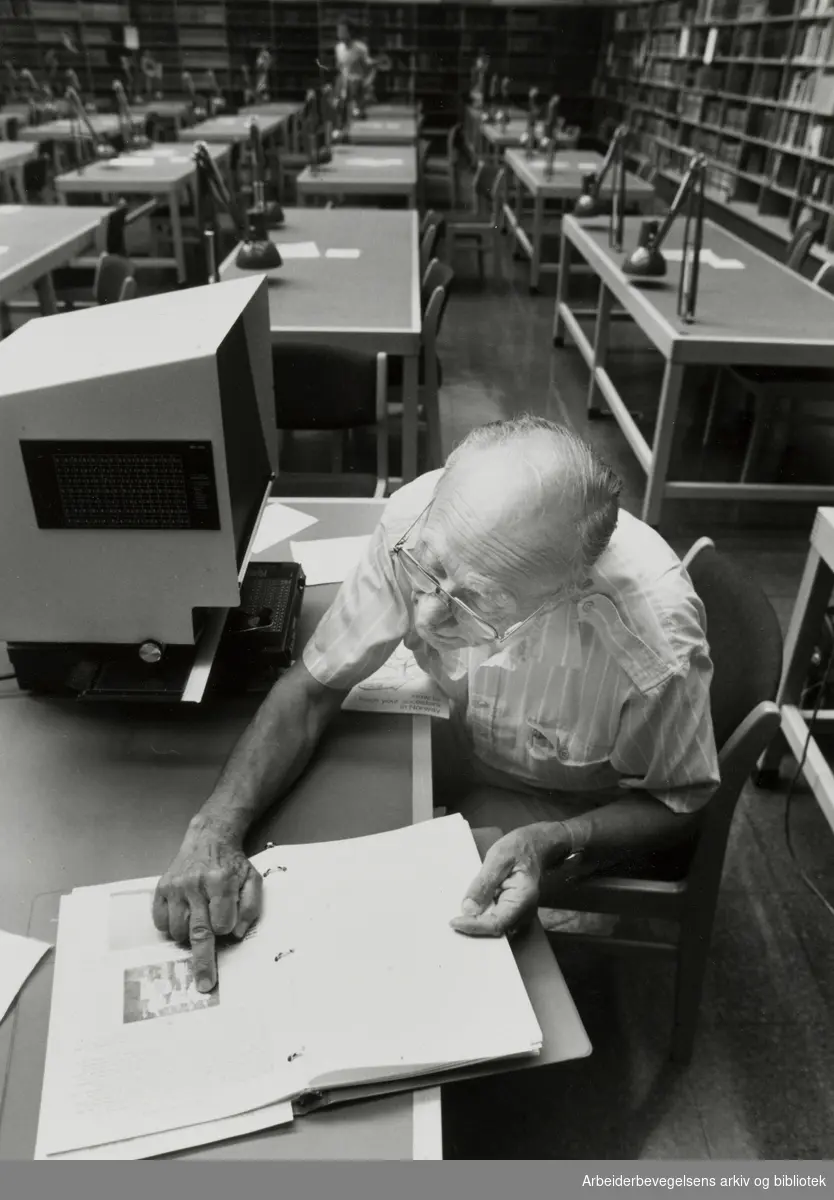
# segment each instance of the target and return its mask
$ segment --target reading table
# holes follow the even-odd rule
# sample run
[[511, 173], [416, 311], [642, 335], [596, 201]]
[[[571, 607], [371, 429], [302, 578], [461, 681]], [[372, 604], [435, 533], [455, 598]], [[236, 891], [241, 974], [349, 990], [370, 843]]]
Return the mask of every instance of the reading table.
[[331, 163], [317, 167], [314, 174], [309, 165], [297, 177], [296, 184], [299, 203], [305, 205], [310, 197], [396, 196], [404, 198], [407, 207], [416, 208], [418, 183], [416, 149], [412, 146], [349, 145], [333, 147]]
[[[177, 706], [164, 712], [154, 706], [101, 706], [32, 698], [6, 682], [0, 701], [0, 741], [6, 785], [0, 791], [0, 817], [4, 831], [0, 877], [0, 926], [54, 941], [60, 893], [82, 885], [153, 875], [164, 870], [178, 848], [188, 820], [206, 798], [230, 750], [255, 710], [257, 700]], [[309, 767], [284, 802], [262, 820], [246, 844], [250, 854], [267, 844], [321, 841], [385, 831], [433, 817], [430, 718], [342, 712]], [[263, 1133], [181, 1153], [178, 1157], [205, 1160], [255, 1159], [401, 1159], [442, 1157], [439, 1087], [385, 1095], [319, 1111]], [[53, 956], [50, 952], [27, 984], [15, 1008], [0, 1028], [0, 1159], [28, 1159], [34, 1151], [48, 1023]], [[591, 1047], [543, 932], [536, 926], [520, 940], [519, 963], [545, 1036], [542, 1060], [548, 1063], [586, 1055]], [[384, 500], [288, 500], [283, 502], [317, 517], [319, 522], [294, 536], [296, 540], [364, 534], [376, 527]], [[335, 586], [310, 587], [305, 598], [298, 644], [302, 646], [336, 592]], [[282, 542], [253, 557], [279, 560], [289, 556], [288, 543]]]

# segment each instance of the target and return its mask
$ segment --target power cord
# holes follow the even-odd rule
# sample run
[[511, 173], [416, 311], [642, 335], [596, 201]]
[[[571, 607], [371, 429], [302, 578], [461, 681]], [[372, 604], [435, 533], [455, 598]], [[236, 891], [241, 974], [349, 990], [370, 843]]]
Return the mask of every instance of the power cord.
[[808, 695], [816, 689], [817, 694], [801, 756], [789, 785], [785, 801], [784, 820], [784, 834], [787, 848], [801, 879], [806, 886], [826, 908], [831, 916], [834, 916], [834, 907], [809, 877], [799, 861], [793, 845], [790, 828], [790, 817], [791, 805], [806, 759], [817, 721], [818, 715], [826, 693], [826, 688], [834, 663], [834, 649], [829, 654], [823, 678], [803, 691], [799, 707], [803, 708]]

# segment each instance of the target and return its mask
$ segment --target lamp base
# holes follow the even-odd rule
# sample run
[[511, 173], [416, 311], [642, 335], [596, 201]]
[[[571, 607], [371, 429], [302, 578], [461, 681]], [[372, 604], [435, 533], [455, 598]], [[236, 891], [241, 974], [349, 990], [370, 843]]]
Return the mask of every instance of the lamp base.
[[596, 193], [597, 179], [595, 173], [582, 177], [582, 192], [574, 205], [573, 214], [576, 218], [593, 217], [601, 214], [602, 208], [599, 197]]
[[659, 279], [665, 277], [667, 270], [667, 263], [656, 243], [659, 231], [658, 221], [644, 221], [641, 227], [637, 248], [624, 260], [622, 269], [625, 275], [641, 279]]
[[109, 160], [117, 157], [118, 152], [113, 146], [101, 144], [96, 145], [96, 158], [102, 160]]
[[283, 261], [276, 245], [270, 241], [246, 241], [241, 246], [235, 259], [237, 267], [244, 270], [270, 270], [283, 266]]

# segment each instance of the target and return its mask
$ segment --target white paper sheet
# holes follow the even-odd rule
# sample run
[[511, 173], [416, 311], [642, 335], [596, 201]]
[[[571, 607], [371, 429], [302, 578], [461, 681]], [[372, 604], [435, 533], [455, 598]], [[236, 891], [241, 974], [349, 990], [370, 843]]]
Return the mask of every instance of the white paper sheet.
[[0, 246], [0, 254], [3, 254], [8, 252], [9, 248], [8, 246]]
[[394, 158], [382, 159], [359, 157], [353, 157], [346, 160], [346, 165], [353, 167], [374, 168], [384, 168], [394, 166], [403, 166], [403, 158]]
[[261, 553], [272, 546], [317, 523], [317, 518], [301, 512], [276, 500], [270, 500], [264, 509], [252, 549], [252, 553]]
[[401, 643], [381, 669], [352, 689], [341, 706], [346, 710], [414, 714], [448, 719], [450, 713], [449, 701], [435, 681], [419, 667], [412, 652]]
[[370, 539], [370, 535], [364, 536], [336, 538], [304, 542], [291, 541], [290, 546], [294, 560], [302, 565], [306, 578], [306, 585], [311, 586], [336, 583], [341, 583], [361, 558]]
[[332, 259], [349, 259], [354, 260], [359, 258], [361, 254], [361, 250], [357, 249], [343, 248], [332, 248], [325, 251], [325, 257]]
[[149, 167], [153, 167], [158, 162], [154, 157], [127, 156], [123, 158], [118, 158], [106, 161], [102, 165], [107, 169], [114, 169], [127, 168], [135, 166], [140, 168]]
[[6, 1016], [19, 992], [39, 961], [50, 947], [49, 943], [3, 931], [0, 931], [0, 1022]]
[[299, 242], [297, 243], [277, 243], [277, 247], [283, 259], [314, 259], [320, 257], [320, 252], [315, 242]]

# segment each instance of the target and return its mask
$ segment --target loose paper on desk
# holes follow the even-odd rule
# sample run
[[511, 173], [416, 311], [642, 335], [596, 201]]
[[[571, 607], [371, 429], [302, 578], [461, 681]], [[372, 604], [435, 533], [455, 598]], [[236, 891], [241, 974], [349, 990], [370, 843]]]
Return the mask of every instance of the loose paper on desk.
[[252, 553], [260, 553], [300, 532], [317, 522], [317, 518], [299, 511], [276, 500], [270, 500], [264, 509], [252, 548]]
[[21, 988], [50, 946], [46, 942], [6, 932], [0, 930], [0, 1022], [6, 1016]]
[[283, 259], [314, 259], [320, 257], [320, 252], [315, 242], [298, 242], [296, 243], [277, 243], [277, 247]]
[[290, 546], [294, 560], [302, 565], [306, 579], [306, 586], [341, 583], [360, 560], [370, 539], [370, 535], [327, 539], [304, 542], [291, 541]]
[[263, 914], [244, 939], [218, 948], [218, 985], [210, 994], [195, 991], [191, 951], [162, 938], [152, 924], [150, 909], [154, 878], [80, 889], [61, 899], [55, 972], [36, 1151], [38, 1159], [109, 1145], [113, 1157], [143, 1157], [140, 1145], [204, 1144], [208, 1124], [237, 1118], [274, 1125], [275, 1106], [311, 1091], [338, 1093], [339, 1087], [427, 1077], [457, 1066], [539, 1053], [543, 1037], [507, 940], [464, 937], [448, 925], [481, 863], [470, 828], [459, 815], [376, 835], [337, 842], [273, 847], [251, 860], [263, 879]]
[[347, 160], [345, 165], [356, 167], [371, 168], [383, 168], [393, 166], [399, 166], [403, 165], [403, 158], [395, 158], [379, 159], [363, 157], [354, 157]]
[[326, 250], [325, 255], [328, 259], [358, 259], [361, 254], [361, 249], [343, 248], [332, 248]]
[[398, 713], [446, 718], [450, 715], [449, 701], [438, 685], [417, 663], [413, 653], [401, 643], [383, 666], [383, 667], [351, 690], [342, 705], [343, 709], [355, 711]]

